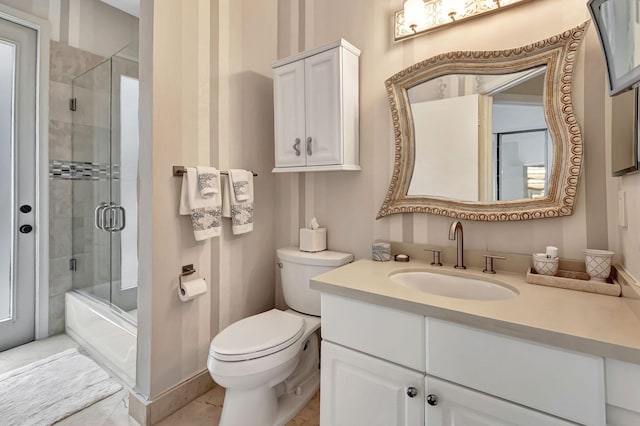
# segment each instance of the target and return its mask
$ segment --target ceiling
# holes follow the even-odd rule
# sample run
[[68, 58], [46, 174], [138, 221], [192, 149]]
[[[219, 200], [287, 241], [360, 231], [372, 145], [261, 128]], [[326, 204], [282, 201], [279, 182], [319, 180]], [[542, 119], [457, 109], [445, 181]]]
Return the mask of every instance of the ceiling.
[[140, 0], [100, 0], [103, 2], [111, 6], [121, 10], [129, 14], [139, 18], [140, 12]]

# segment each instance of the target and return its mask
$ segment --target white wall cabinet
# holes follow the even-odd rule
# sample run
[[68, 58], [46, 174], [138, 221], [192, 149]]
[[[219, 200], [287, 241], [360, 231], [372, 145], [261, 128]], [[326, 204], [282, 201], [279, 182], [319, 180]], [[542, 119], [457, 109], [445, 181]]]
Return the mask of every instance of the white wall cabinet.
[[360, 170], [359, 161], [359, 101], [358, 78], [359, 68], [358, 59], [360, 51], [343, 39], [337, 42], [278, 61], [273, 66], [274, 88], [275, 152], [275, 172], [327, 171], [338, 170]]
[[[557, 425], [582, 424], [586, 425], [629, 424], [631, 411], [640, 408], [640, 400], [635, 396], [640, 382], [633, 374], [640, 374], [640, 366], [635, 370], [615, 362], [607, 362], [606, 400], [610, 404], [605, 411], [605, 361], [599, 357], [510, 337], [331, 294], [322, 293], [322, 316], [321, 425], [348, 425], [382, 424], [386, 426], [403, 425], [411, 418], [411, 425]], [[406, 393], [409, 387], [415, 388], [415, 398], [409, 398]], [[614, 417], [607, 418], [605, 414], [617, 409]], [[416, 360], [416, 354], [424, 358], [424, 363]], [[425, 380], [423, 384], [415, 385], [417, 379]]]
[[353, 426], [358, 425], [377, 426], [409, 426], [422, 425], [424, 421], [424, 374], [328, 342], [322, 342], [321, 393], [321, 424], [336, 426]]

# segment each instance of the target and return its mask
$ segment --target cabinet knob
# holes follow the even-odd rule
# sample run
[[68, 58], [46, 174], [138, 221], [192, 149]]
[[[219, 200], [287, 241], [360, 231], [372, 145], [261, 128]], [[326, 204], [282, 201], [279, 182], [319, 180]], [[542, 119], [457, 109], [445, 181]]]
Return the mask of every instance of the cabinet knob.
[[414, 387], [408, 387], [407, 390], [407, 395], [411, 398], [413, 398], [417, 396], [418, 392], [418, 390]]
[[437, 395], [432, 394], [428, 394], [426, 398], [427, 403], [431, 406], [436, 406], [438, 403], [438, 399]]
[[306, 143], [307, 141], [306, 147], [307, 155], [312, 155], [312, 137], [307, 137]]
[[300, 138], [296, 138], [295, 141], [294, 145], [293, 143], [293, 148], [296, 156], [300, 156], [301, 152], [299, 146], [301, 142]]

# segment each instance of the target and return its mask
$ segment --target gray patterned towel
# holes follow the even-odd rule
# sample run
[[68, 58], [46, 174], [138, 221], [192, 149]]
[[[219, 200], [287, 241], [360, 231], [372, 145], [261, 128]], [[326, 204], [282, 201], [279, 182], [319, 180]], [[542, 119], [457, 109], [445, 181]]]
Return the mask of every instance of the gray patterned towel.
[[220, 186], [219, 172], [216, 168], [212, 167], [202, 166], [196, 166], [198, 182], [198, 188], [202, 197], [205, 198], [211, 198], [220, 191], [219, 184]]
[[[221, 183], [222, 187], [224, 188], [222, 206], [223, 217], [230, 217], [232, 220], [232, 230], [234, 235], [247, 233], [253, 231], [253, 213], [254, 207], [253, 203], [254, 199], [253, 188], [253, 174], [249, 171], [235, 169], [231, 169], [228, 176], [222, 176]], [[234, 177], [241, 176], [240, 182], [246, 182], [246, 188], [241, 192], [247, 196], [242, 200], [238, 200], [237, 195]], [[245, 186], [240, 184], [238, 187]]]
[[[221, 219], [222, 215], [221, 197], [220, 190], [209, 198], [204, 198], [201, 193], [198, 184], [198, 174], [196, 168], [192, 167], [188, 167], [183, 177], [179, 214], [184, 215], [190, 215], [194, 234], [195, 240], [199, 241], [221, 235], [222, 223]], [[218, 182], [216, 187], [220, 188], [220, 183]]]

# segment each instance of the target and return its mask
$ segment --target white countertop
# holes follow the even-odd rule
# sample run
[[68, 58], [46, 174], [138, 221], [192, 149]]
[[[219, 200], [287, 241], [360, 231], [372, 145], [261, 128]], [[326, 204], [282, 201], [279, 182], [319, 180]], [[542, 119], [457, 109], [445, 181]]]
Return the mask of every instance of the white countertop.
[[[324, 292], [463, 324], [489, 331], [591, 354], [640, 364], [640, 299], [631, 299], [535, 285], [525, 282], [525, 270], [521, 273], [499, 272], [495, 275], [485, 274], [476, 268], [459, 271], [450, 266], [434, 267], [425, 262], [414, 260], [406, 263], [360, 260], [315, 277], [311, 280], [311, 288]], [[393, 283], [389, 278], [389, 274], [411, 270], [422, 270], [470, 277], [501, 283], [516, 289], [520, 294], [513, 299], [497, 301], [466, 300], [428, 294]]]

